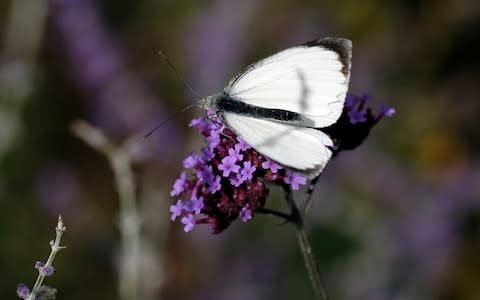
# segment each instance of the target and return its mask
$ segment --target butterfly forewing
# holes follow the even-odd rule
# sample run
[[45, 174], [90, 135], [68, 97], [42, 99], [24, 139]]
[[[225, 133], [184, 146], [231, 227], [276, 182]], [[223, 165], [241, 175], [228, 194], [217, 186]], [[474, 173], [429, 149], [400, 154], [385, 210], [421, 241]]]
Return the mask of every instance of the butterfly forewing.
[[331, 125], [338, 119], [342, 111], [348, 85], [350, 68], [351, 44], [349, 40], [333, 38], [320, 39], [281, 51], [248, 67], [246, 71], [232, 80], [224, 91], [234, 99], [256, 106], [273, 109], [280, 109], [300, 113], [313, 121], [313, 127], [319, 128]]

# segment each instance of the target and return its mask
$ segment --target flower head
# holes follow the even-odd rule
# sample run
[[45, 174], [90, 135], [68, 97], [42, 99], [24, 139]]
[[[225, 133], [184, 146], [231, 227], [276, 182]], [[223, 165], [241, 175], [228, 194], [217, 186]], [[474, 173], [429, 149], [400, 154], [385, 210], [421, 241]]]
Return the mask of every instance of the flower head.
[[361, 145], [368, 136], [372, 128], [385, 116], [391, 117], [395, 113], [395, 109], [384, 104], [379, 106], [379, 112], [375, 113], [372, 109], [366, 106], [367, 102], [371, 100], [368, 94], [363, 94], [362, 96], [348, 95], [345, 101], [344, 109], [339, 119], [332, 125], [326, 128], [322, 128], [321, 130], [330, 136], [335, 143], [331, 149], [335, 157], [338, 153], [344, 150], [351, 150]]
[[183, 197], [183, 200], [177, 200], [176, 204], [170, 206], [171, 220], [175, 221], [178, 217], [184, 226], [184, 232], [192, 231], [197, 224], [209, 224], [214, 233], [219, 233], [228, 227], [235, 219], [239, 218], [245, 222], [251, 219], [256, 210], [264, 206], [268, 193], [266, 184], [287, 185], [283, 180], [287, 172], [279, 165], [258, 153], [244, 141], [240, 139], [230, 130], [224, 127], [217, 118], [211, 116], [205, 119], [195, 119], [190, 122], [190, 126], [198, 130], [205, 138], [206, 146], [200, 151], [200, 155], [194, 153], [188, 155], [183, 164], [185, 169], [174, 183], [171, 195], [177, 197]]

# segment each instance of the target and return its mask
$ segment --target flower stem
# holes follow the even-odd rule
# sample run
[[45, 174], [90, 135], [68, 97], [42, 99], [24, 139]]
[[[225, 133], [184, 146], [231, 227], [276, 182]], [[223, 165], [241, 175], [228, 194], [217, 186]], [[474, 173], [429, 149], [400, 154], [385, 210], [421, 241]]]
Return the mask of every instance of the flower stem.
[[[56, 237], [54, 241], [50, 241], [51, 252], [44, 266], [52, 266], [54, 259], [56, 255], [60, 250], [65, 248], [64, 246], [60, 246], [61, 238], [66, 229], [63, 223], [61, 216], [59, 216], [56, 228], [55, 227], [56, 233]], [[39, 274], [30, 294], [27, 300], [32, 300], [36, 299], [36, 297], [42, 285], [46, 275], [39, 270]]]
[[284, 187], [286, 201], [290, 209], [291, 214], [289, 219], [295, 226], [296, 233], [299, 244], [312, 285], [317, 295], [319, 300], [324, 300], [328, 299], [328, 297], [322, 282], [318, 265], [315, 258], [309, 241], [306, 233], [303, 220], [301, 215], [294, 201], [292, 193], [290, 187]]

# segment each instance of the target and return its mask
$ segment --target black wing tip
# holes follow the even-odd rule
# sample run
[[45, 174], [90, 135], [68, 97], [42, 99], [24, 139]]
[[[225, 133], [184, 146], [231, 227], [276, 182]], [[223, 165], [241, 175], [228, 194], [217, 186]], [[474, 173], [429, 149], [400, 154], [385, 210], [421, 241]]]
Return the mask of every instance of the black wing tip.
[[337, 53], [341, 62], [343, 66], [342, 72], [347, 78], [349, 75], [351, 62], [352, 50], [352, 44], [351, 40], [343, 38], [333, 37], [325, 37], [325, 38], [308, 41], [302, 44], [302, 46], [311, 47], [315, 47], [319, 46]]

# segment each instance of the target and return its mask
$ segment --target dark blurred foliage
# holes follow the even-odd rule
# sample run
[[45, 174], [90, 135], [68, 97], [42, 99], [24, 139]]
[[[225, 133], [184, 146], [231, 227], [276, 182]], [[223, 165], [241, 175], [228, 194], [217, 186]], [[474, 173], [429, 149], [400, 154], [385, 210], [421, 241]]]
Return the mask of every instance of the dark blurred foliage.
[[[84, 119], [101, 128], [115, 142], [131, 139], [145, 228], [157, 250], [158, 272], [141, 281], [161, 299], [311, 299], [313, 295], [292, 228], [270, 217], [258, 216], [247, 224], [235, 224], [219, 236], [211, 235], [206, 227], [186, 234], [169, 220], [168, 206], [175, 201], [167, 195], [187, 153], [201, 148], [201, 141], [187, 125], [192, 116], [204, 113], [195, 109], [177, 116], [148, 139], [141, 138], [144, 132], [195, 100], [157, 54], [160, 48], [202, 96], [219, 91], [229, 78], [249, 63], [284, 48], [316, 37], [335, 36], [351, 38], [354, 46], [350, 92], [357, 94], [368, 92], [376, 103], [385, 102], [395, 107], [398, 114], [375, 127], [366, 143], [354, 151], [343, 153], [328, 165], [316, 189], [313, 206], [307, 215], [307, 224], [331, 299], [466, 299], [478, 299], [480, 292], [480, 140], [478, 88], [480, 60], [480, 5], [474, 0], [420, 1], [343, 1], [245, 0], [177, 1], [9, 0], [0, 2], [0, 238], [0, 299], [14, 299], [17, 282], [34, 283], [34, 261], [45, 259], [58, 212], [62, 214], [67, 227], [64, 243], [68, 248], [55, 259], [56, 274], [46, 282], [57, 289], [59, 299], [116, 299], [116, 256], [119, 243], [117, 194], [113, 186], [112, 172], [105, 158], [72, 136], [68, 126], [75, 119]], [[267, 205], [283, 209], [281, 193], [272, 193]]]

